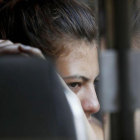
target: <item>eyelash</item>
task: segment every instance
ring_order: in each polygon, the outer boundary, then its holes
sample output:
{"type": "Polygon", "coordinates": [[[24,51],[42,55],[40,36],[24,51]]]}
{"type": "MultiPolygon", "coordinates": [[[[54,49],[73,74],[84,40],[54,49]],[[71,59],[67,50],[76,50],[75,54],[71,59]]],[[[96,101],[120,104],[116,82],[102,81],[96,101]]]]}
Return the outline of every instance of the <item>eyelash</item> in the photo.
{"type": "Polygon", "coordinates": [[[78,82],[73,83],[67,84],[69,86],[73,87],[73,88],[77,86],[77,85],[81,86],[82,84],[78,82]],[[75,86],[72,85],[76,84],[75,85],[75,86]]]}
{"type": "Polygon", "coordinates": [[[96,90],[97,86],[97,85],[99,81],[98,79],[96,80],[95,80],[93,84],[96,90]]]}
{"type": "MultiPolygon", "coordinates": [[[[74,82],[72,83],[68,83],[67,85],[72,91],[76,93],[82,88],[83,82],[74,82]]],[[[93,83],[95,90],[96,92],[97,90],[97,85],[99,81],[99,79],[95,79],[95,81],[93,83]]]]}

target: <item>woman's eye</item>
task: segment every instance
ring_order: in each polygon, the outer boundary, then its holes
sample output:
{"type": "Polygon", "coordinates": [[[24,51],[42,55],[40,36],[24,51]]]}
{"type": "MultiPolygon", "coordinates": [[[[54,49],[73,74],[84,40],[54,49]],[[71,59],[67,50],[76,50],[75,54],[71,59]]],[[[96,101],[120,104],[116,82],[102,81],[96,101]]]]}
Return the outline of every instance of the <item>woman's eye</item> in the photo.
{"type": "Polygon", "coordinates": [[[80,84],[78,83],[72,83],[68,85],[72,87],[80,86],[80,84]]]}
{"type": "Polygon", "coordinates": [[[99,80],[95,80],[93,84],[95,89],[96,91],[97,89],[97,88],[99,80]]]}
{"type": "Polygon", "coordinates": [[[67,84],[70,89],[74,92],[75,92],[76,94],[77,90],[78,92],[81,87],[81,83],[75,82],[76,83],[71,83],[67,84]]]}

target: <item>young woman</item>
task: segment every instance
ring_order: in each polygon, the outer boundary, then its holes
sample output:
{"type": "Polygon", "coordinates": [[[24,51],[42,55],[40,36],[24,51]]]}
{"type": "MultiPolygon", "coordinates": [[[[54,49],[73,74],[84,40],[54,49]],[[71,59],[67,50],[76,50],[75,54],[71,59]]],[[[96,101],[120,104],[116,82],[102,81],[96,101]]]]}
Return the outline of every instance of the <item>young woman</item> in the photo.
{"type": "Polygon", "coordinates": [[[27,56],[37,56],[45,58],[45,55],[52,57],[57,68],[58,72],[69,88],[76,94],[80,101],[84,112],[89,122],[93,128],[99,139],[102,139],[102,130],[97,120],[90,116],[98,111],[100,107],[96,94],[95,88],[95,84],[98,80],[99,71],[98,60],[98,54],[97,49],[98,45],[97,38],[97,27],[94,16],[88,7],[84,5],[78,3],[72,0],[10,0],[8,1],[2,1],[0,5],[0,16],[2,20],[0,20],[0,38],[4,40],[0,40],[0,55],[4,54],[11,53],[19,54],[27,56]],[[23,44],[16,43],[18,42],[23,44]]]}

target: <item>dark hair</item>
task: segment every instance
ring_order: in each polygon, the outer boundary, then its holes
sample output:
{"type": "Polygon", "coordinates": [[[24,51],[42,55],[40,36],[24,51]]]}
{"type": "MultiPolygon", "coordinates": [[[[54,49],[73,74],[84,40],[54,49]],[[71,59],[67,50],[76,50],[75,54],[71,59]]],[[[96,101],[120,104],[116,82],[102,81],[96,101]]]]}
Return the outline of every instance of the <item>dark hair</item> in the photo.
{"type": "Polygon", "coordinates": [[[83,39],[91,43],[97,39],[97,27],[94,16],[89,8],[83,4],[80,4],[72,0],[7,0],[3,0],[0,4],[0,38],[4,39],[8,39],[14,42],[19,42],[23,44],[32,46],[36,47],[40,49],[47,54],[54,57],[59,55],[63,51],[64,47],[60,42],[66,37],[78,40],[82,40],[83,39]],[[61,46],[57,44],[61,44],[61,46]]]}

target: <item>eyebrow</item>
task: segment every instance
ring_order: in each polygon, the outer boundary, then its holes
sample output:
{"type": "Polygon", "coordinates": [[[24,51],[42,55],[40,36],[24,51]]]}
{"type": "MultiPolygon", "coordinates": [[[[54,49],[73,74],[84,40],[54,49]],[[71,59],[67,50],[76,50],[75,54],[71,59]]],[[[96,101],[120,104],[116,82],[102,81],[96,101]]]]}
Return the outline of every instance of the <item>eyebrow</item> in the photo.
{"type": "Polygon", "coordinates": [[[95,80],[99,80],[100,79],[100,75],[98,75],[95,79],[95,80]]]}
{"type": "Polygon", "coordinates": [[[89,81],[90,79],[84,76],[76,75],[71,75],[73,76],[64,77],[62,78],[66,80],[67,79],[77,79],[81,80],[82,79],[84,81],[89,81]]]}
{"type": "MultiPolygon", "coordinates": [[[[77,79],[81,80],[82,79],[84,81],[90,81],[90,79],[84,76],[76,75],[71,75],[73,76],[64,77],[62,78],[66,80],[69,79],[77,79]]],[[[99,80],[99,76],[100,78],[99,74],[95,79],[95,80],[99,80]]]]}

